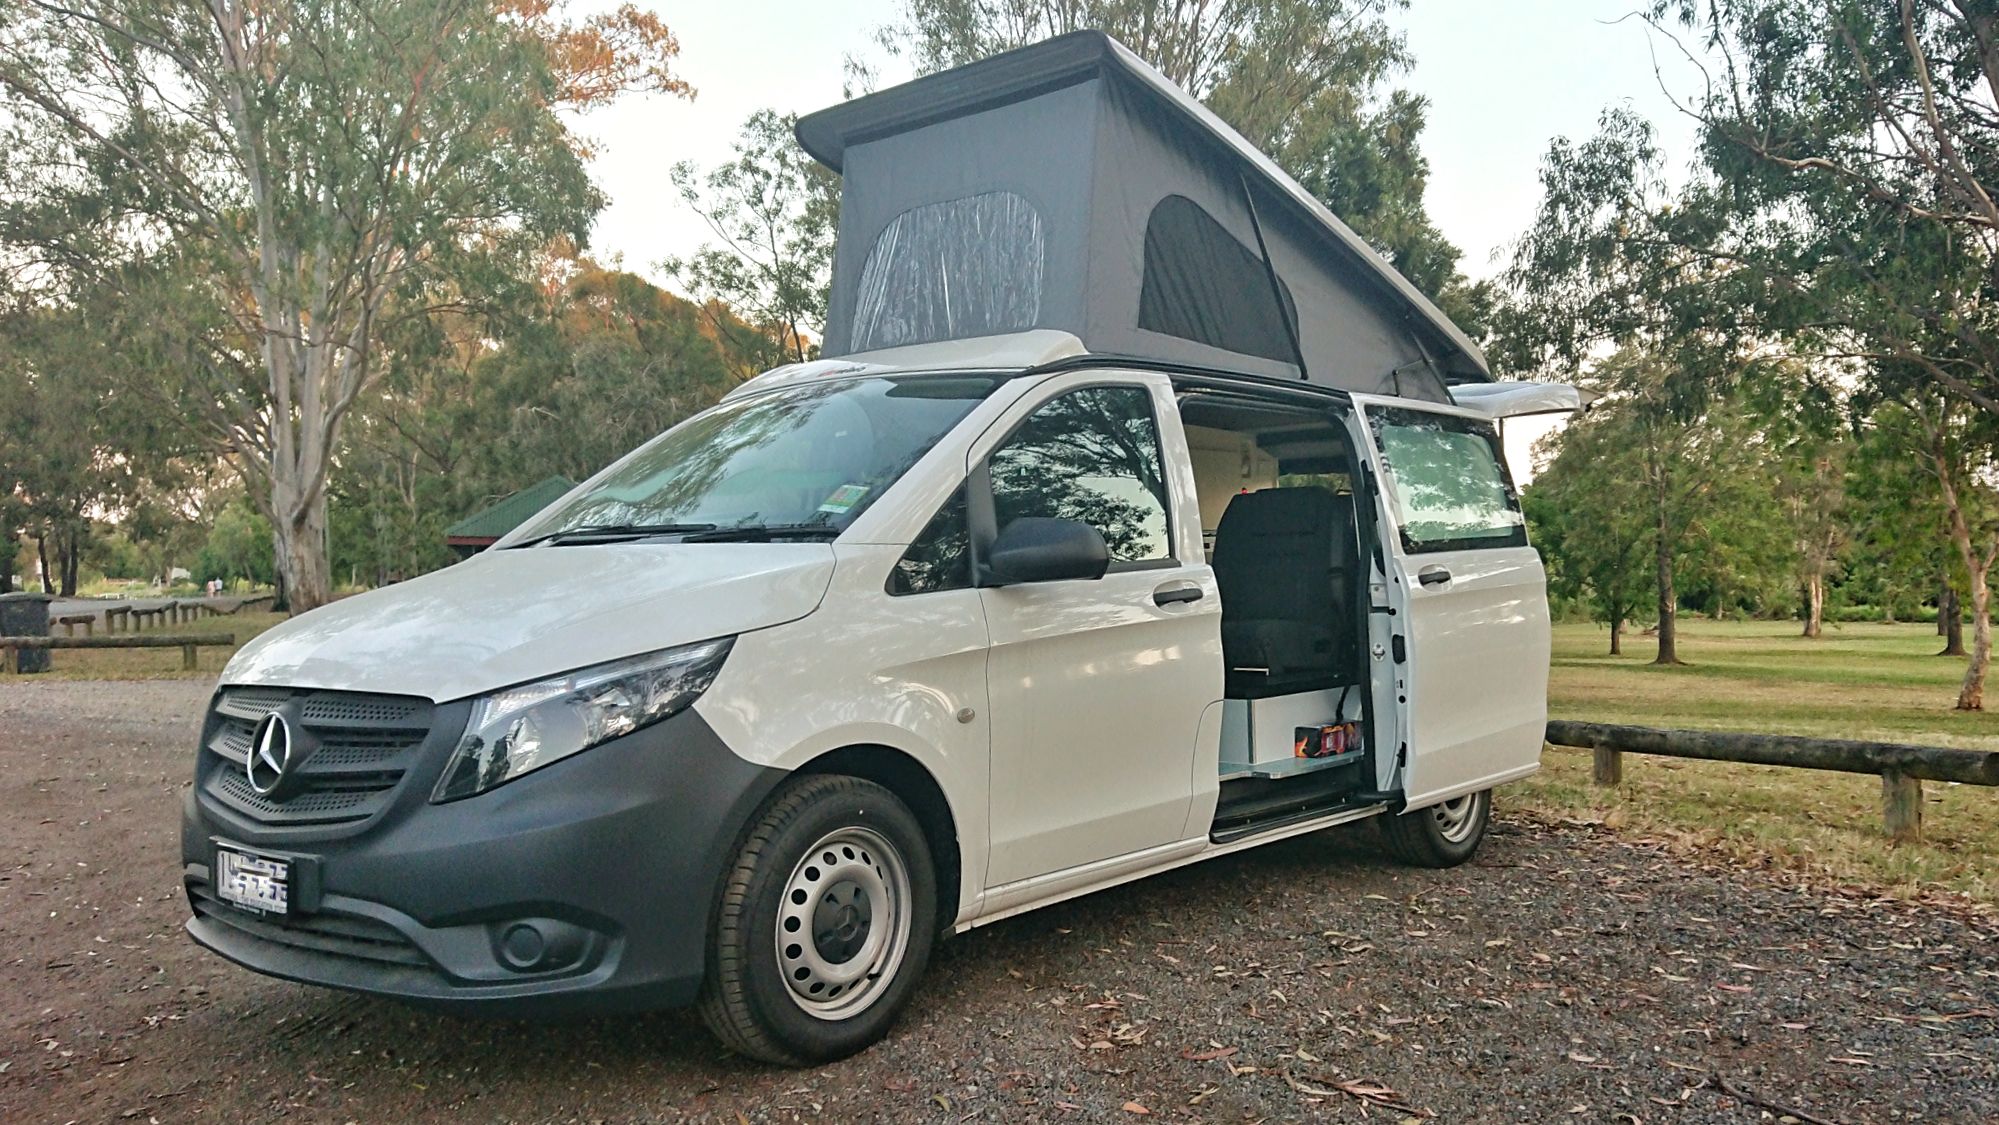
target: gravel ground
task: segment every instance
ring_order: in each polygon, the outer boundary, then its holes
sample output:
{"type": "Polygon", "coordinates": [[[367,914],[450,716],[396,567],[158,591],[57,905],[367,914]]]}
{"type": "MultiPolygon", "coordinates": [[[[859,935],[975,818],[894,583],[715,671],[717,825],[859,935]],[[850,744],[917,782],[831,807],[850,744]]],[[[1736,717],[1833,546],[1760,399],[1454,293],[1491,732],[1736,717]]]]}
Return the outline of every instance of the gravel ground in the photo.
{"type": "Polygon", "coordinates": [[[857,1058],[810,1072],[768,1070],[725,1055],[687,1013],[565,1024],[473,1022],[261,978],[199,951],[182,935],[175,820],[205,683],[0,683],[0,841],[0,1121],[142,1120],[905,1121],[1359,1120],[1689,1122],[1999,1121],[1999,928],[1989,917],[1788,885],[1613,834],[1504,818],[1476,863],[1447,873],[1399,869],[1375,855],[1365,831],[1324,833],[1213,861],[1005,922],[947,943],[893,1038],[857,1058]]]}

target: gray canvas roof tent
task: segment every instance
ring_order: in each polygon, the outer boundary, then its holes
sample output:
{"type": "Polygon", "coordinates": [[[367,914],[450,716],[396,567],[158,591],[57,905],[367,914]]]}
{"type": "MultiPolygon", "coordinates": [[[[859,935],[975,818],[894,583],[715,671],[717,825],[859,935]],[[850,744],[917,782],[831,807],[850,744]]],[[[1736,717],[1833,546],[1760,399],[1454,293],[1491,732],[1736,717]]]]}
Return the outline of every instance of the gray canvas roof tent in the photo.
{"type": "Polygon", "coordinates": [[[1245,139],[1121,44],[1099,31],[1074,32],[804,116],[795,130],[802,147],[843,176],[841,219],[823,353],[828,357],[1042,328],[1073,332],[1092,353],[1138,356],[1297,379],[1347,390],[1449,401],[1448,385],[1492,380],[1480,348],[1364,241],[1245,139]]]}

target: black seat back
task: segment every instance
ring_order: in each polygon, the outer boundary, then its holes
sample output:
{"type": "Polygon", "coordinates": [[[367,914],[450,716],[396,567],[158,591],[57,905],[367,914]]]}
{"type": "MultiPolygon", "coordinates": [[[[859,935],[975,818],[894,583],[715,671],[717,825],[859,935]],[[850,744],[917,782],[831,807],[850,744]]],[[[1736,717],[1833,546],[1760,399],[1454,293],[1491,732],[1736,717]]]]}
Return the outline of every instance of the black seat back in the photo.
{"type": "Polygon", "coordinates": [[[1223,642],[1231,695],[1257,697],[1309,690],[1349,682],[1354,662],[1350,587],[1354,548],[1352,499],[1315,486],[1270,489],[1236,495],[1226,508],[1217,529],[1212,562],[1223,602],[1223,642]]]}

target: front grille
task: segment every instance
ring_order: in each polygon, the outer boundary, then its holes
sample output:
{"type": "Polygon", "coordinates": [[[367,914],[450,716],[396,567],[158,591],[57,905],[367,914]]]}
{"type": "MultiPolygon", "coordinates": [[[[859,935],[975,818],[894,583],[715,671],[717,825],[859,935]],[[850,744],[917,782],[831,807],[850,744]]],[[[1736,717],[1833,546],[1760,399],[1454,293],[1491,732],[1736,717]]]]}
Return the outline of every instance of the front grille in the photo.
{"type": "Polygon", "coordinates": [[[427,701],[410,697],[270,688],[226,688],[214,705],[204,751],[203,792],[217,804],[258,823],[277,826],[326,827],[366,820],[384,807],[411,767],[431,729],[433,706],[427,701]],[[258,723],[272,711],[287,708],[305,744],[305,755],[294,767],[299,781],[282,800],[257,795],[243,772],[258,723]]]}
{"type": "Polygon", "coordinates": [[[219,902],[204,884],[190,887],[193,909],[201,916],[265,941],[337,956],[412,967],[430,967],[430,961],[408,938],[392,927],[368,917],[328,914],[311,914],[280,917],[253,914],[219,902]]]}

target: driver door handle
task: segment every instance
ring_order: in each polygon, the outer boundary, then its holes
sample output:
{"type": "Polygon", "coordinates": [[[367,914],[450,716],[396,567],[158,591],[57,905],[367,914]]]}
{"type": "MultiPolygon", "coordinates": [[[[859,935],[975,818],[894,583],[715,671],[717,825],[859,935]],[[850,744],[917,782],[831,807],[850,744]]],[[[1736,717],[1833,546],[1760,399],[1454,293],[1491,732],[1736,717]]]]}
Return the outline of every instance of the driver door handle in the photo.
{"type": "Polygon", "coordinates": [[[1152,599],[1156,605],[1163,607],[1174,604],[1195,602],[1204,598],[1204,592],[1200,586],[1161,587],[1155,590],[1152,599]]]}
{"type": "Polygon", "coordinates": [[[1445,566],[1433,565],[1420,569],[1417,576],[1421,585],[1426,586],[1446,584],[1453,578],[1450,572],[1445,566]]]}

